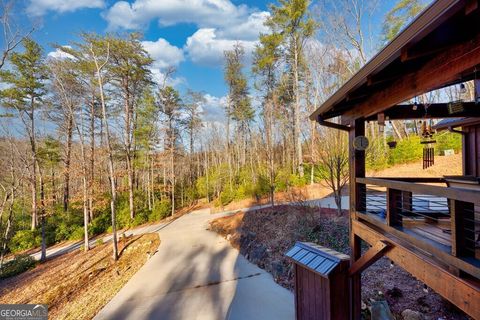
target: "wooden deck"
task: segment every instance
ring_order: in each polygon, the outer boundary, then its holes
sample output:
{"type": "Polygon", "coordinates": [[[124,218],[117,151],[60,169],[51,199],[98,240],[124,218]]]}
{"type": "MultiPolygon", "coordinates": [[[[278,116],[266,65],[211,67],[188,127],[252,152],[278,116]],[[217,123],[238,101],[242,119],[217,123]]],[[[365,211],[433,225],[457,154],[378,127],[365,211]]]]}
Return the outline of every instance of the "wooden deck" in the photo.
{"type": "MultiPolygon", "coordinates": [[[[445,226],[441,224],[436,224],[434,225],[424,221],[408,221],[404,220],[404,227],[409,229],[411,231],[418,234],[423,237],[427,238],[446,246],[451,246],[451,230],[449,226],[445,226]]],[[[446,219],[449,224],[451,219],[446,219]]]]}

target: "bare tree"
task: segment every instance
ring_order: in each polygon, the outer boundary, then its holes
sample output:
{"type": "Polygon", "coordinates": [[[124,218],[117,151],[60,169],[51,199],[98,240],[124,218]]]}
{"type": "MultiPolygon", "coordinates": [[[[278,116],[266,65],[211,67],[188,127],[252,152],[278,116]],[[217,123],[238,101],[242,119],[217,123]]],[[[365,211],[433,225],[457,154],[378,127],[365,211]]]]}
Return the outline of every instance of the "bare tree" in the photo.
{"type": "Polygon", "coordinates": [[[114,260],[118,260],[117,234],[116,233],[116,198],[117,196],[115,171],[113,155],[113,151],[110,132],[109,121],[107,114],[106,101],[104,91],[104,74],[105,68],[110,58],[110,45],[108,41],[106,43],[95,39],[89,39],[90,45],[90,51],[96,70],[96,74],[99,90],[103,124],[105,128],[105,135],[108,152],[108,161],[110,184],[111,200],[110,200],[112,228],[113,256],[114,260]],[[100,54],[95,51],[97,46],[100,46],[100,54]],[[103,61],[99,60],[103,58],[103,61]]]}
{"type": "Polygon", "coordinates": [[[1,56],[0,61],[0,69],[2,69],[4,65],[7,60],[10,53],[14,51],[21,42],[33,32],[33,29],[26,32],[21,29],[12,19],[12,12],[14,4],[14,1],[5,1],[1,0],[0,3],[0,23],[3,30],[3,47],[1,56]]]}
{"type": "Polygon", "coordinates": [[[322,183],[332,190],[339,215],[342,213],[342,207],[341,203],[342,197],[342,191],[348,181],[349,176],[348,165],[348,142],[346,133],[341,131],[327,128],[323,128],[320,136],[322,142],[318,144],[319,150],[319,173],[322,183]]]}
{"type": "Polygon", "coordinates": [[[61,110],[67,120],[67,131],[70,136],[69,140],[66,144],[70,144],[69,149],[71,149],[71,143],[73,132],[70,133],[70,128],[75,128],[78,134],[80,143],[82,176],[84,227],[84,250],[88,252],[89,248],[88,226],[89,218],[89,201],[88,178],[88,163],[86,153],[85,135],[83,121],[84,117],[80,103],[83,93],[81,89],[82,87],[78,81],[77,74],[72,66],[72,62],[69,59],[64,61],[60,59],[54,59],[50,61],[49,66],[52,82],[52,92],[54,92],[54,99],[59,102],[61,110]]]}

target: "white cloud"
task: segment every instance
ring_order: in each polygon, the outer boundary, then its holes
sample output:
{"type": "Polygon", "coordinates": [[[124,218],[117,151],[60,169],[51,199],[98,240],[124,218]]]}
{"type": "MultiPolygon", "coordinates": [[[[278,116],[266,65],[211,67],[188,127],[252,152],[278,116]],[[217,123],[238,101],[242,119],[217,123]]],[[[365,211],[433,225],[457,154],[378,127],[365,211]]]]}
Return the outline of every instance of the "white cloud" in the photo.
{"type": "Polygon", "coordinates": [[[248,7],[244,5],[236,6],[228,0],[194,0],[190,1],[180,0],[136,0],[132,3],[125,1],[118,1],[104,14],[104,18],[108,21],[110,29],[124,28],[125,29],[136,29],[146,25],[151,19],[156,19],[160,25],[166,26],[181,23],[192,23],[201,27],[206,26],[218,26],[239,18],[246,16],[248,13],[248,7]]]}
{"type": "MultiPolygon", "coordinates": [[[[74,58],[73,56],[57,48],[55,51],[51,51],[46,55],[50,58],[57,59],[63,59],[70,58],[68,59],[74,58]]],[[[71,46],[66,45],[62,47],[71,49],[71,46]]]]}
{"type": "Polygon", "coordinates": [[[31,16],[41,16],[45,14],[49,11],[58,12],[60,13],[71,12],[84,8],[104,8],[105,4],[104,0],[30,0],[27,9],[27,14],[31,16]]]}
{"type": "Polygon", "coordinates": [[[253,40],[258,39],[260,33],[269,33],[268,27],[264,26],[264,22],[270,17],[270,13],[265,11],[260,12],[252,12],[249,16],[244,18],[236,23],[229,24],[229,25],[219,29],[218,33],[220,37],[235,39],[240,40],[253,40]]]}
{"type": "Polygon", "coordinates": [[[204,121],[211,122],[218,122],[222,123],[225,119],[225,108],[227,101],[227,96],[219,97],[213,96],[209,94],[204,94],[205,102],[201,107],[202,115],[204,121]]]}
{"type": "MultiPolygon", "coordinates": [[[[244,47],[248,57],[253,49],[260,33],[268,33],[268,28],[264,26],[265,20],[270,16],[269,12],[256,10],[245,5],[236,5],[230,0],[136,0],[132,2],[118,1],[102,14],[108,23],[108,29],[112,30],[119,29],[137,29],[146,28],[153,19],[161,26],[167,26],[185,23],[195,24],[199,29],[189,37],[183,49],[190,59],[195,63],[207,65],[218,65],[223,59],[224,50],[231,49],[238,40],[244,47]]],[[[174,57],[181,63],[182,56],[176,48],[168,52],[161,53],[160,48],[165,43],[157,43],[154,47],[153,43],[148,43],[152,51],[156,51],[165,56],[156,60],[163,62],[174,57]]]]}
{"type": "Polygon", "coordinates": [[[164,0],[160,1],[154,0],[136,0],[132,3],[125,1],[118,1],[103,14],[108,23],[109,30],[122,29],[140,29],[145,27],[149,24],[151,20],[156,20],[160,26],[168,26],[183,23],[190,23],[194,24],[200,28],[213,28],[220,30],[219,37],[240,40],[252,40],[258,38],[258,34],[268,32],[267,28],[264,25],[265,20],[270,16],[269,12],[253,10],[244,5],[235,5],[229,0],[164,0]]]}
{"type": "Polygon", "coordinates": [[[203,29],[200,29],[187,39],[187,42],[184,48],[191,60],[195,63],[214,66],[217,65],[222,64],[224,57],[224,50],[231,50],[237,42],[241,44],[245,50],[247,59],[249,59],[257,41],[222,39],[217,38],[216,30],[212,28],[207,28],[203,29]]]}
{"type": "Polygon", "coordinates": [[[150,55],[154,60],[154,67],[156,68],[163,69],[172,66],[178,66],[180,62],[184,61],[184,55],[182,49],[172,45],[166,40],[160,37],[157,41],[143,41],[142,44],[144,48],[150,55]]]}

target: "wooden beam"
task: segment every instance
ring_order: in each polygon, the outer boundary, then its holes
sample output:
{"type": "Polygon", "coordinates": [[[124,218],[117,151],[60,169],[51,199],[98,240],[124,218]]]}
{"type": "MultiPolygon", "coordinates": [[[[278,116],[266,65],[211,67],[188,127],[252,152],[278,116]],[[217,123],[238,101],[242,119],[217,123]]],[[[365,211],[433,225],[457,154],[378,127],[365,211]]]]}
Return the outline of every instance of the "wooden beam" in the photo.
{"type": "Polygon", "coordinates": [[[353,263],[349,269],[349,276],[354,276],[352,275],[360,274],[366,269],[381,258],[390,247],[390,245],[387,241],[381,240],[374,244],[366,253],[353,263]]]}
{"type": "Polygon", "coordinates": [[[480,268],[477,261],[477,265],[471,264],[477,260],[463,261],[465,260],[452,256],[449,251],[451,247],[442,245],[432,240],[411,232],[407,229],[403,228],[396,228],[388,226],[385,223],[374,216],[357,212],[356,215],[359,219],[365,220],[368,224],[373,226],[378,230],[407,242],[416,248],[432,255],[444,263],[464,271],[480,280],[480,268]]]}
{"type": "Polygon", "coordinates": [[[415,249],[396,239],[385,235],[377,231],[358,221],[353,221],[352,225],[354,234],[373,246],[378,241],[386,241],[392,244],[392,247],[384,254],[396,264],[408,272],[468,314],[475,319],[480,319],[480,289],[479,285],[468,282],[450,273],[449,271],[420,253],[414,251],[415,249]]]}
{"type": "Polygon", "coordinates": [[[452,188],[422,184],[418,184],[409,182],[398,181],[386,179],[372,178],[357,178],[357,183],[370,184],[403,191],[407,191],[420,194],[432,195],[457,200],[473,203],[480,206],[480,192],[475,190],[452,188]]]}
{"type": "MultiPolygon", "coordinates": [[[[458,113],[450,114],[448,110],[448,103],[438,103],[430,104],[428,108],[428,115],[425,115],[425,110],[422,104],[419,104],[414,111],[414,104],[408,104],[396,105],[385,110],[384,113],[387,120],[425,119],[423,118],[436,119],[466,117],[480,117],[480,109],[478,105],[473,102],[462,102],[464,111],[458,113]]],[[[374,121],[378,118],[376,115],[372,115],[365,120],[370,121],[374,121]]]]}
{"type": "Polygon", "coordinates": [[[441,177],[375,177],[375,179],[381,179],[399,181],[417,183],[446,183],[445,178],[441,177]]]}
{"type": "Polygon", "coordinates": [[[374,93],[366,100],[358,104],[353,108],[345,113],[342,122],[361,117],[368,117],[383,111],[392,106],[414,97],[414,96],[440,88],[447,84],[456,82],[462,73],[480,64],[480,34],[469,41],[455,45],[450,48],[435,55],[432,58],[416,71],[401,76],[384,89],[374,93]]]}
{"type": "Polygon", "coordinates": [[[465,9],[465,15],[469,15],[474,12],[474,11],[478,9],[478,0],[468,0],[465,9]]]}
{"type": "Polygon", "coordinates": [[[320,125],[335,129],[349,132],[351,130],[350,126],[343,125],[328,121],[326,121],[320,118],[319,117],[317,121],[320,125]]]}
{"type": "Polygon", "coordinates": [[[398,78],[399,75],[397,74],[389,74],[388,76],[372,75],[368,76],[367,79],[367,86],[371,86],[388,82],[392,81],[398,78]]]}

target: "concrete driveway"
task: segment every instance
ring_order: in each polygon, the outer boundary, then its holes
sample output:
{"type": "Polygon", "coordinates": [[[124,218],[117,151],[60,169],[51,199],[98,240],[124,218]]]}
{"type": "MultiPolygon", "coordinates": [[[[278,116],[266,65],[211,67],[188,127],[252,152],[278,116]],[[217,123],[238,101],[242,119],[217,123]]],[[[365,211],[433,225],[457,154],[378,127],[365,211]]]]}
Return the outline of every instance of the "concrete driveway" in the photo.
{"type": "Polygon", "coordinates": [[[208,221],[225,214],[210,215],[208,210],[198,210],[180,218],[159,230],[161,242],[158,252],[140,269],[120,291],[99,313],[94,319],[209,319],[250,319],[269,320],[294,319],[294,298],[291,292],[276,284],[270,274],[250,263],[224,239],[213,232],[206,230],[208,221]]]}

